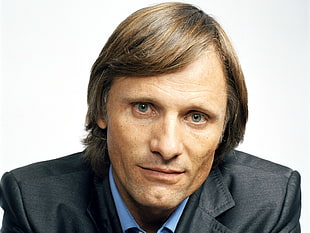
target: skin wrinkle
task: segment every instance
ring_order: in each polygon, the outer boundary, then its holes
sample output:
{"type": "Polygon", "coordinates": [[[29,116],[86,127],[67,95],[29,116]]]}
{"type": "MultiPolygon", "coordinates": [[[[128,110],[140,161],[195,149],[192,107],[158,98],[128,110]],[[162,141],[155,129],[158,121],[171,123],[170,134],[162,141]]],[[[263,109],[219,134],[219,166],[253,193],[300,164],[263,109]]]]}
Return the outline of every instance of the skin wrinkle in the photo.
{"type": "Polygon", "coordinates": [[[119,77],[151,77],[163,74],[176,73],[181,71],[207,51],[216,53],[224,71],[227,87],[227,107],[225,128],[222,133],[222,139],[215,153],[213,167],[218,166],[225,154],[235,148],[243,138],[248,114],[247,101],[247,93],[243,74],[235,52],[228,37],[216,20],[193,5],[181,3],[164,3],[138,10],[129,16],[115,29],[102,49],[92,68],[88,88],[87,100],[88,108],[85,127],[88,133],[83,141],[86,147],[85,157],[90,159],[91,165],[96,175],[102,178],[106,177],[110,163],[107,145],[107,129],[102,130],[97,123],[102,117],[107,117],[105,100],[114,81],[119,77]]]}
{"type": "Polygon", "coordinates": [[[211,170],[215,152],[222,134],[225,118],[227,99],[226,94],[226,85],[220,62],[214,53],[205,53],[197,60],[180,72],[152,77],[126,77],[118,78],[112,85],[107,103],[107,113],[108,121],[101,119],[96,122],[101,129],[107,129],[107,140],[114,179],[121,196],[138,224],[146,230],[150,230],[160,226],[183,200],[194,192],[204,181],[211,170]],[[193,122],[183,119],[193,111],[210,113],[210,120],[197,125],[193,122]],[[141,113],[134,107],[137,102],[147,102],[154,106],[154,115],[141,113]],[[149,168],[169,169],[179,171],[178,175],[172,176],[158,172],[150,172],[149,168]]]}
{"type": "MultiPolygon", "coordinates": [[[[199,94],[203,94],[207,92],[211,94],[213,98],[220,98],[224,96],[226,97],[226,89],[219,93],[216,92],[212,89],[207,89],[199,83],[194,83],[195,80],[191,80],[194,82],[186,83],[187,89],[184,90],[184,84],[182,79],[175,79],[171,80],[168,78],[164,81],[167,83],[167,86],[173,86],[173,88],[176,92],[171,93],[169,89],[164,89],[162,83],[159,83],[159,79],[152,79],[152,82],[144,83],[141,84],[138,94],[141,97],[143,92],[145,97],[140,99],[145,99],[145,102],[147,102],[150,100],[157,102],[149,94],[146,90],[150,88],[156,88],[158,93],[157,96],[165,96],[169,97],[173,100],[177,100],[178,96],[182,97],[186,95],[188,103],[193,103],[193,107],[200,108],[199,106],[204,104],[200,99],[199,94]]],[[[177,77],[180,73],[174,73],[170,74],[162,75],[158,76],[159,77],[163,76],[167,77],[173,76],[177,77]]],[[[218,106],[212,106],[213,101],[212,100],[208,102],[208,107],[212,109],[218,108],[218,106]]],[[[209,51],[203,54],[206,55],[211,54],[211,56],[218,55],[214,52],[209,51]]],[[[169,108],[174,107],[177,103],[171,102],[169,108]]],[[[214,64],[210,64],[210,69],[214,70],[214,64]]],[[[190,64],[186,69],[190,69],[194,65],[190,64]]],[[[222,73],[221,69],[218,70],[215,75],[218,75],[218,73],[222,73]]],[[[208,82],[214,82],[214,79],[210,78],[208,82]]],[[[126,79],[126,77],[121,77],[120,80],[126,79]]],[[[210,75],[208,70],[206,75],[210,75]]],[[[217,86],[213,84],[212,86],[217,86]]],[[[139,79],[142,77],[138,77],[139,79]]]]}

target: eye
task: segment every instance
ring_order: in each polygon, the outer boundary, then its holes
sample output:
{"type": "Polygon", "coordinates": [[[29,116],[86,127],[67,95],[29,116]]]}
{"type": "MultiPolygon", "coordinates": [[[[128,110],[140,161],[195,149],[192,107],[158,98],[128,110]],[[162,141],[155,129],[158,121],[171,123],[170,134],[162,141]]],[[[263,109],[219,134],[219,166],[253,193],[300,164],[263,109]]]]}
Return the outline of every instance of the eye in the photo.
{"type": "Polygon", "coordinates": [[[133,108],[132,109],[134,116],[138,117],[139,118],[151,118],[156,115],[156,111],[153,105],[149,103],[143,102],[135,102],[137,103],[132,103],[133,108]]]}
{"type": "Polygon", "coordinates": [[[205,113],[196,112],[192,112],[188,114],[187,114],[185,118],[185,120],[192,124],[197,125],[203,125],[207,123],[208,121],[208,115],[204,114],[205,113]]]}
{"type": "Polygon", "coordinates": [[[142,113],[146,113],[150,108],[148,103],[136,103],[136,105],[135,106],[138,111],[142,113]]]}
{"type": "Polygon", "coordinates": [[[203,118],[203,116],[201,114],[195,113],[191,115],[191,118],[193,122],[200,122],[203,118]]]}

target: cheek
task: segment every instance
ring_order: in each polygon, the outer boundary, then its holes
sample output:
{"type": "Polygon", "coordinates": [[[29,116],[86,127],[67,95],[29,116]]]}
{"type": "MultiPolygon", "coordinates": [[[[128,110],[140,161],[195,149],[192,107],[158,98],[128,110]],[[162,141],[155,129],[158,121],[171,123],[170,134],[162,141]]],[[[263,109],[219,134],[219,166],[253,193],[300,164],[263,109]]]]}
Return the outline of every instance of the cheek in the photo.
{"type": "Polygon", "coordinates": [[[146,144],[142,141],[146,138],[141,135],[141,132],[138,132],[137,127],[136,127],[125,119],[114,120],[109,122],[107,130],[107,141],[110,159],[112,163],[116,163],[125,165],[129,164],[139,157],[139,151],[141,151],[141,147],[146,144]]]}
{"type": "Polygon", "coordinates": [[[214,159],[214,153],[213,151],[209,151],[209,152],[203,154],[199,157],[197,157],[195,161],[192,161],[193,168],[192,166],[191,181],[193,190],[195,190],[199,187],[200,187],[203,182],[205,181],[209,174],[212,168],[212,166],[214,159]]]}
{"type": "Polygon", "coordinates": [[[213,148],[206,151],[205,150],[199,153],[199,156],[197,156],[194,158],[192,158],[192,163],[196,170],[199,171],[207,170],[212,167],[213,162],[214,158],[214,153],[215,153],[213,148]]]}
{"type": "Polygon", "coordinates": [[[123,151],[126,151],[126,146],[128,143],[130,135],[127,130],[126,131],[124,125],[117,121],[112,120],[114,121],[109,121],[109,123],[107,129],[107,142],[109,154],[110,159],[114,166],[116,165],[115,162],[119,163],[127,157],[123,158],[123,151]]]}
{"type": "Polygon", "coordinates": [[[201,160],[200,163],[200,169],[199,169],[201,173],[205,173],[208,174],[212,167],[212,166],[214,159],[214,153],[215,153],[213,149],[211,150],[207,153],[205,155],[201,160]]]}
{"type": "Polygon", "coordinates": [[[188,152],[189,160],[191,161],[192,169],[196,174],[193,175],[195,176],[202,177],[202,178],[207,176],[208,175],[213,163],[215,151],[218,145],[219,139],[219,137],[217,136],[210,137],[206,136],[201,137],[196,135],[195,140],[190,140],[192,141],[188,147],[188,152]]]}

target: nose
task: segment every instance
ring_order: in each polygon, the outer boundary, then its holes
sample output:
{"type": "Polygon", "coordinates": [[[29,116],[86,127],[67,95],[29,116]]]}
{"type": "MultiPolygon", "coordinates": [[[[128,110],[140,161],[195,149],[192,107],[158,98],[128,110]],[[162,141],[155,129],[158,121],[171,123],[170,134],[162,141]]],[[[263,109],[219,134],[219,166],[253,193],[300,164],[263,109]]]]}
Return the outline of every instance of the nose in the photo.
{"type": "Polygon", "coordinates": [[[170,160],[182,154],[183,150],[183,144],[181,139],[182,137],[182,129],[177,119],[171,117],[169,118],[163,119],[158,122],[153,128],[152,132],[152,136],[150,144],[150,148],[153,153],[155,153],[160,154],[163,159],[166,160],[170,160]]]}

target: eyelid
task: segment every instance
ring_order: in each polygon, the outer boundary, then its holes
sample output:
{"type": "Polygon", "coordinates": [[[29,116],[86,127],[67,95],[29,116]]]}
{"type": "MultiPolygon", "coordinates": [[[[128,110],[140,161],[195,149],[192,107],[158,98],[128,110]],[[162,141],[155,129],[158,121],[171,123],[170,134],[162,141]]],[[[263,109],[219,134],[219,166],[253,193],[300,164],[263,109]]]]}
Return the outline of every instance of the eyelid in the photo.
{"type": "Polygon", "coordinates": [[[199,114],[205,116],[206,118],[210,118],[209,114],[198,110],[191,110],[193,111],[189,111],[188,114],[199,114]]]}
{"type": "Polygon", "coordinates": [[[135,112],[141,116],[152,116],[156,114],[155,112],[155,108],[154,108],[153,104],[152,104],[148,102],[135,102],[131,103],[131,104],[135,112]],[[139,111],[138,106],[139,104],[143,104],[147,105],[149,109],[145,112],[139,111]]]}
{"type": "Polygon", "coordinates": [[[148,107],[152,107],[152,104],[148,102],[135,102],[131,103],[132,107],[133,105],[134,107],[139,105],[140,104],[144,104],[150,106],[148,107]]]}
{"type": "MultiPolygon", "coordinates": [[[[143,101],[134,101],[130,102],[131,107],[132,105],[132,110],[136,117],[140,118],[152,118],[158,115],[160,110],[159,111],[158,106],[151,102],[141,100],[143,101]],[[148,110],[144,112],[139,110],[139,104],[144,104],[148,106],[148,110]]],[[[192,125],[196,127],[205,127],[210,120],[214,118],[213,116],[208,113],[198,109],[193,109],[195,110],[190,110],[186,112],[183,118],[187,123],[192,125]],[[194,114],[197,114],[201,116],[202,120],[198,122],[193,121],[191,118],[194,114]]]]}
{"type": "Polygon", "coordinates": [[[194,124],[197,125],[199,125],[205,124],[209,121],[210,117],[208,114],[202,112],[196,111],[190,111],[187,115],[186,113],[185,119],[189,117],[191,117],[195,114],[201,115],[204,120],[199,122],[190,121],[194,124]]]}

